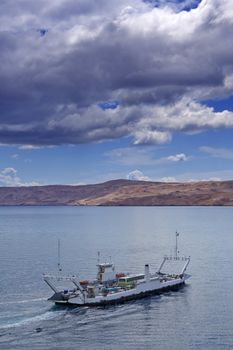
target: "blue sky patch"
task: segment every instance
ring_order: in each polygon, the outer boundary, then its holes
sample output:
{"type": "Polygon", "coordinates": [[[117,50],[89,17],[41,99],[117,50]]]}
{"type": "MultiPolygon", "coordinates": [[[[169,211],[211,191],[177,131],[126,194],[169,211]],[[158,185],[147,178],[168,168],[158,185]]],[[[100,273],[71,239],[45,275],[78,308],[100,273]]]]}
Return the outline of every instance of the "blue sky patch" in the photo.
{"type": "Polygon", "coordinates": [[[97,105],[103,110],[114,109],[115,109],[119,106],[119,102],[117,101],[104,101],[106,102],[102,102],[97,105]]]}
{"type": "Polygon", "coordinates": [[[203,103],[204,104],[210,107],[213,107],[216,112],[223,112],[221,111],[226,110],[233,111],[233,96],[230,96],[224,99],[208,100],[202,101],[203,103]]]}
{"type": "Polygon", "coordinates": [[[177,4],[177,9],[181,10],[182,11],[189,11],[195,8],[197,8],[201,1],[202,0],[189,0],[191,1],[185,0],[148,0],[144,0],[144,2],[153,4],[154,7],[159,7],[167,5],[172,7],[174,8],[177,4]]]}

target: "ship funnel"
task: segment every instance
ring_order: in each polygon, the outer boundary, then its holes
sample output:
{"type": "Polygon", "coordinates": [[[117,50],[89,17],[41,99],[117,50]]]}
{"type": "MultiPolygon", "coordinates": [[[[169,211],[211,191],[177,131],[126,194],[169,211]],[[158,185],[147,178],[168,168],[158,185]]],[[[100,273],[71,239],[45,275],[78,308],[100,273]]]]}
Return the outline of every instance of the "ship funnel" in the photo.
{"type": "Polygon", "coordinates": [[[146,264],[145,267],[145,279],[147,283],[150,279],[149,264],[146,264]]]}

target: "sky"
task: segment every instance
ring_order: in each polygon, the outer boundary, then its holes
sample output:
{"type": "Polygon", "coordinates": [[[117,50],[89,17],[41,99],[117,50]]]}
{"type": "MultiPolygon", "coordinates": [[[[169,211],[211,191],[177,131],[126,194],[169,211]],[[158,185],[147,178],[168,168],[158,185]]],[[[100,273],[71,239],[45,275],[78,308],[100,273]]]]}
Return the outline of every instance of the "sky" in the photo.
{"type": "Polygon", "coordinates": [[[115,179],[165,181],[232,180],[233,176],[233,49],[232,41],[233,25],[233,0],[51,0],[1,0],[0,5],[0,186],[21,186],[55,184],[82,184],[97,183],[115,179]]]}

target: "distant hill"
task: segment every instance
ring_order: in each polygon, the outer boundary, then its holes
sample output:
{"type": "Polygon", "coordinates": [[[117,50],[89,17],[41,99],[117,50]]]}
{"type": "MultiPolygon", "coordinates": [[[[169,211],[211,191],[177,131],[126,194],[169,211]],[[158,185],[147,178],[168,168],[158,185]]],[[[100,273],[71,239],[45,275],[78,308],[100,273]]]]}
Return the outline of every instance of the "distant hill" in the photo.
{"type": "Polygon", "coordinates": [[[225,206],[229,206],[233,205],[233,181],[214,181],[183,183],[169,183],[125,180],[116,180],[98,184],[74,186],[64,185],[35,186],[31,187],[0,187],[0,205],[8,206],[19,205],[40,205],[73,205],[116,206],[210,206],[214,205],[225,206]]]}

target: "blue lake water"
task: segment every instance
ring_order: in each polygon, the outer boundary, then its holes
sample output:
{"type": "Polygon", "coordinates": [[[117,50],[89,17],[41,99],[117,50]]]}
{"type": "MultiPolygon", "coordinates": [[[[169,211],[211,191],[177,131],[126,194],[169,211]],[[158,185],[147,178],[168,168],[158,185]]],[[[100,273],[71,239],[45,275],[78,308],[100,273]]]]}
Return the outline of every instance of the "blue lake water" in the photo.
{"type": "Polygon", "coordinates": [[[0,349],[103,349],[164,349],[200,349],[233,349],[233,281],[232,277],[233,257],[233,207],[95,207],[0,207],[0,349]],[[79,273],[80,278],[94,278],[96,273],[97,251],[101,251],[102,256],[108,260],[110,255],[118,271],[135,272],[143,272],[144,263],[150,263],[152,271],[158,266],[164,254],[170,254],[174,246],[175,230],[180,232],[179,252],[192,256],[188,272],[193,274],[186,287],[177,292],[170,292],[160,296],[151,297],[122,305],[105,308],[68,309],[54,306],[45,300],[51,295],[51,291],[42,279],[43,272],[56,271],[57,257],[57,239],[61,240],[61,260],[64,273],[79,273]],[[35,329],[39,327],[43,330],[38,333],[35,329]]]}

